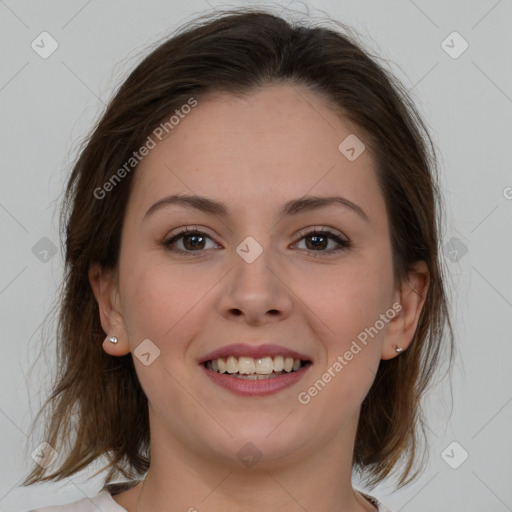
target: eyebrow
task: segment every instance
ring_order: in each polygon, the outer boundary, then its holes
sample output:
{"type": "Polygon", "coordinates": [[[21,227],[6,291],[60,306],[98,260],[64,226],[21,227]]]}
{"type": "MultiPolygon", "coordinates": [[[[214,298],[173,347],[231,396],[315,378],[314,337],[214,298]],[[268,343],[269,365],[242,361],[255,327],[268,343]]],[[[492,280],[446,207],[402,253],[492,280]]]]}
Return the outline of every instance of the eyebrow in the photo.
{"type": "MultiPolygon", "coordinates": [[[[361,207],[346,198],[339,196],[305,196],[299,199],[290,200],[283,205],[280,212],[280,216],[292,216],[301,213],[315,210],[335,205],[341,206],[354,212],[364,219],[365,221],[370,222],[368,217],[361,207]]],[[[215,215],[221,217],[227,217],[229,213],[226,204],[204,196],[180,194],[175,194],[160,199],[149,208],[144,215],[144,219],[158,210],[170,205],[176,205],[190,209],[194,209],[206,213],[215,215]]]]}

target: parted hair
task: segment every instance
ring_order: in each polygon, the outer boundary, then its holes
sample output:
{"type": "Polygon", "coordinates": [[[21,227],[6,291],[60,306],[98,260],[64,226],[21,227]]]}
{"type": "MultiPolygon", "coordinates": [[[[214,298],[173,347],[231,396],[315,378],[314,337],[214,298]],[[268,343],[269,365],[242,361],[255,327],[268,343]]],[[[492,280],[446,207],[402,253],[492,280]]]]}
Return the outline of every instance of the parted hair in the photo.
{"type": "Polygon", "coordinates": [[[116,269],[120,251],[120,233],[136,167],[122,177],[103,198],[98,194],[163,121],[193,98],[198,101],[212,93],[246,94],[269,83],[303,84],[329,101],[334,110],[358,128],[371,155],[389,219],[394,278],[399,283],[417,260],[427,262],[431,280],[415,333],[409,348],[397,357],[380,362],[374,382],[362,404],[353,455],[353,467],[371,488],[391,474],[396,475],[399,488],[417,477],[428,454],[425,417],[421,399],[432,386],[442,361],[451,364],[454,350],[441,242],[443,203],[438,183],[438,166],[435,146],[407,88],[360,41],[354,30],[337,21],[290,20],[268,9],[247,7],[242,9],[218,11],[200,15],[154,46],[117,89],[80,149],[66,185],[61,213],[61,227],[64,251],[64,276],[58,298],[56,340],[57,369],[50,394],[34,419],[33,426],[45,412],[44,440],[58,452],[60,460],[46,468],[36,463],[22,485],[67,478],[98,460],[105,462],[101,470],[107,470],[106,485],[121,477],[137,480],[148,471],[151,457],[147,398],[138,380],[131,353],[120,357],[112,357],[101,348],[106,334],[101,327],[98,307],[87,275],[94,263],[105,269],[116,269]]]}

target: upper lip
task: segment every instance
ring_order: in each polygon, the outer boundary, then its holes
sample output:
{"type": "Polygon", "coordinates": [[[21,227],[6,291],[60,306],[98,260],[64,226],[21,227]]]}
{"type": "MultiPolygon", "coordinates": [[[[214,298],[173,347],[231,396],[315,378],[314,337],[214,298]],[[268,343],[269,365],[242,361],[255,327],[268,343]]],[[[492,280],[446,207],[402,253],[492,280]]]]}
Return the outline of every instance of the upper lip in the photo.
{"type": "Polygon", "coordinates": [[[244,356],[251,357],[256,359],[268,356],[272,357],[280,355],[287,357],[291,357],[305,361],[311,360],[308,356],[288,348],[274,344],[262,344],[258,345],[242,343],[237,343],[224,346],[214,350],[201,358],[199,364],[220,358],[225,358],[229,356],[239,357],[244,356]]]}

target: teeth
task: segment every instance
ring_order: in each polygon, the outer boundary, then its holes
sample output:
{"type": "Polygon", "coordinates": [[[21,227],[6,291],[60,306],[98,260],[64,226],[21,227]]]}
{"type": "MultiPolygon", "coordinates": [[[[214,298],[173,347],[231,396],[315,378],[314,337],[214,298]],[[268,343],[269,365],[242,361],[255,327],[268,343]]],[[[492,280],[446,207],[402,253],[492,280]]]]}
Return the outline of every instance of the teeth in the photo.
{"type": "Polygon", "coordinates": [[[226,361],[226,372],[231,374],[239,372],[238,371],[238,363],[237,359],[233,356],[229,356],[226,361]]]}
{"type": "MultiPolygon", "coordinates": [[[[270,357],[264,357],[256,360],[256,365],[255,373],[265,375],[271,374],[274,370],[273,363],[273,359],[270,357]]],[[[300,359],[299,361],[299,367],[300,365],[300,359]]]]}
{"type": "Polygon", "coordinates": [[[233,356],[225,358],[219,358],[205,363],[208,369],[221,373],[237,374],[235,376],[247,375],[251,376],[262,375],[267,375],[284,373],[288,373],[299,370],[301,366],[301,360],[290,357],[285,357],[280,355],[273,357],[268,356],[255,359],[251,357],[243,356],[238,358],[233,356]]]}
{"type": "Polygon", "coordinates": [[[253,358],[249,357],[240,357],[238,360],[238,373],[241,374],[251,374],[255,372],[255,362],[253,358]]]}
{"type": "Polygon", "coordinates": [[[275,356],[273,360],[274,371],[279,372],[277,371],[282,371],[284,368],[284,360],[283,356],[275,356]]]}

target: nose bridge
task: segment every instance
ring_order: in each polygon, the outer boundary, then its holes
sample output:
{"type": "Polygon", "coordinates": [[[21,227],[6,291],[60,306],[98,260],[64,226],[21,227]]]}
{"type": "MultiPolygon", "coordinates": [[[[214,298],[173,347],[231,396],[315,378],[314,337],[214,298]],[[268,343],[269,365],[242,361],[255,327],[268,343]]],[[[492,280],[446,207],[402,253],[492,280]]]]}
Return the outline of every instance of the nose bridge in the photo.
{"type": "Polygon", "coordinates": [[[263,232],[255,237],[249,236],[242,240],[235,249],[232,271],[222,297],[220,305],[223,314],[228,314],[236,310],[237,315],[244,314],[253,321],[261,321],[268,312],[274,313],[288,314],[291,306],[290,292],[281,279],[283,273],[279,270],[280,258],[273,252],[271,238],[268,233],[263,232]]]}
{"type": "Polygon", "coordinates": [[[238,244],[235,250],[237,256],[234,261],[235,268],[234,269],[237,282],[244,281],[246,284],[257,285],[264,287],[272,287],[274,279],[276,278],[274,269],[277,264],[272,265],[272,260],[276,263],[276,255],[273,255],[271,237],[268,233],[262,233],[258,235],[258,239],[252,236],[248,236],[238,244]]]}

